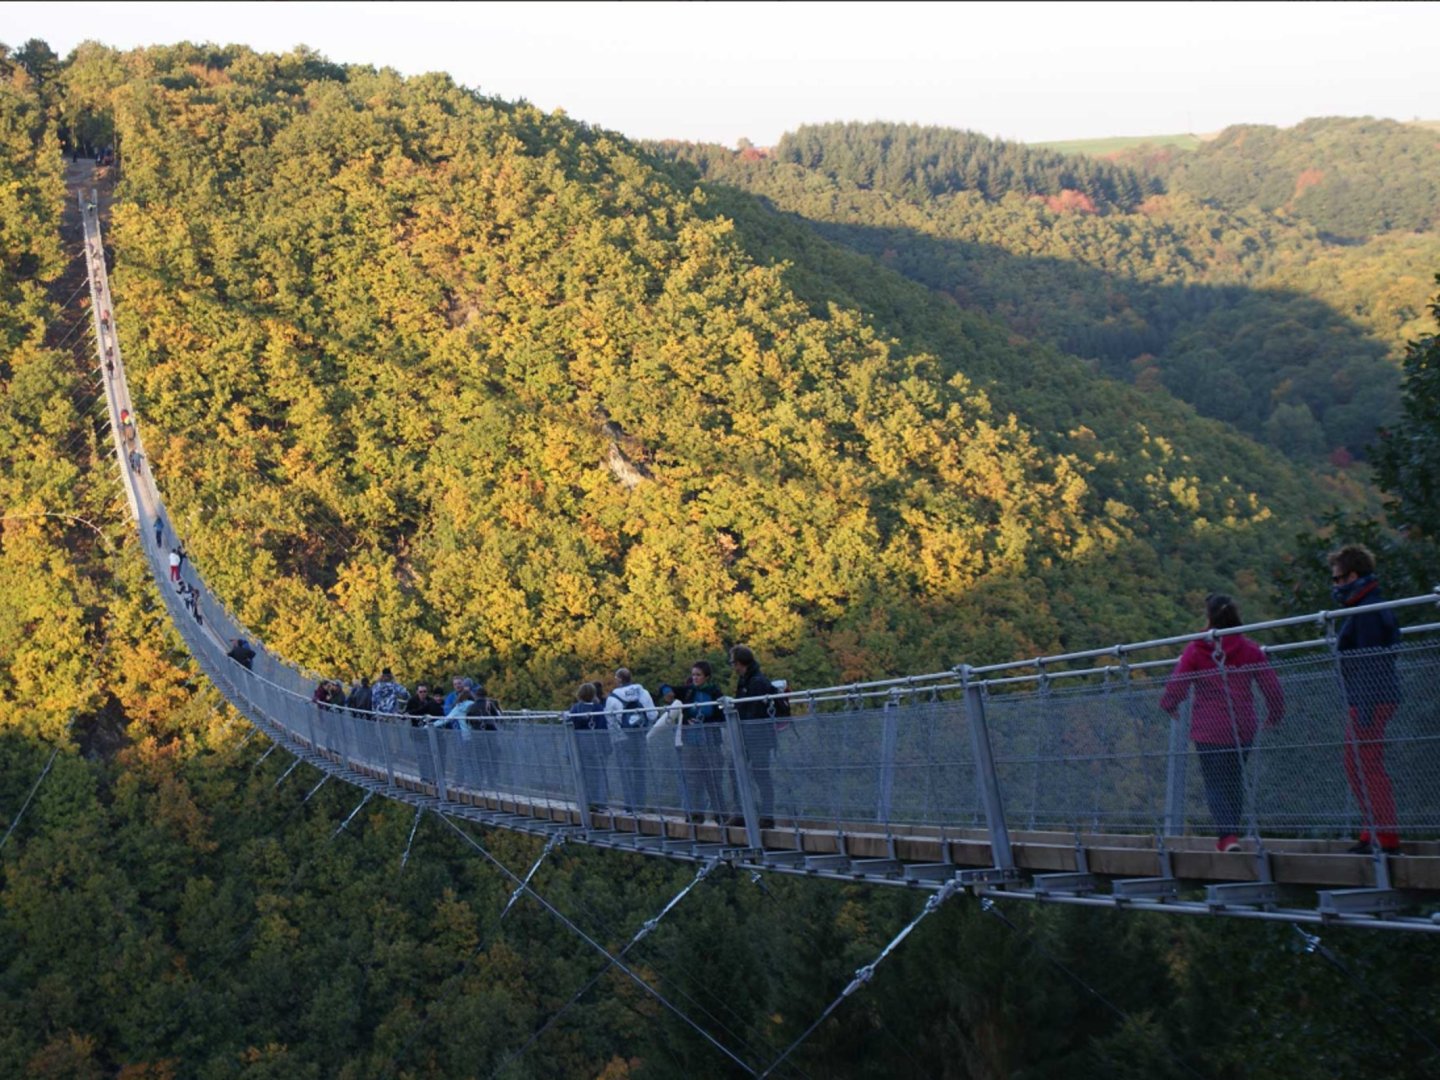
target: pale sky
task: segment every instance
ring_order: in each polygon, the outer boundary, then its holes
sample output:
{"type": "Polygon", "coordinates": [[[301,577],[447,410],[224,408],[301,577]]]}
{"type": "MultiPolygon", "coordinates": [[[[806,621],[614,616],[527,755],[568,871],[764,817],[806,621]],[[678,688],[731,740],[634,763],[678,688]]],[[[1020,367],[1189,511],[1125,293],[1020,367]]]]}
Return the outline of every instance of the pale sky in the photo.
{"type": "Polygon", "coordinates": [[[875,119],[936,124],[1028,141],[1143,134],[1203,133],[1241,122],[1289,125],[1310,116],[1347,115],[1440,119],[1432,51],[1440,35],[1440,3],[671,3],[8,3],[0,7],[0,40],[14,48],[33,36],[43,38],[62,56],[87,37],[121,48],[181,41],[246,44],[270,53],[306,43],[336,62],[388,66],[408,75],[437,69],[484,93],[535,104],[637,138],[674,138],[735,144],[742,136],[763,147],[804,122],[875,119]]]}

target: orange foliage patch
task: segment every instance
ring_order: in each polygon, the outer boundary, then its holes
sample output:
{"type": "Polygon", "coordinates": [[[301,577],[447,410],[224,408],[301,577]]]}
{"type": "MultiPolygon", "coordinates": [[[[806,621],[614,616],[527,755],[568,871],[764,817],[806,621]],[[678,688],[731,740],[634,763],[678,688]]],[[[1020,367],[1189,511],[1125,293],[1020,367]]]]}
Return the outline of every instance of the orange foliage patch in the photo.
{"type": "Polygon", "coordinates": [[[1297,200],[1306,190],[1319,184],[1325,179],[1325,173],[1320,169],[1306,169],[1297,176],[1292,201],[1297,200]]]}
{"type": "Polygon", "coordinates": [[[1055,213],[1082,213],[1093,214],[1097,213],[1097,209],[1092,199],[1084,193],[1073,189],[1065,189],[1058,195],[1045,197],[1044,201],[1048,209],[1055,213]]]}

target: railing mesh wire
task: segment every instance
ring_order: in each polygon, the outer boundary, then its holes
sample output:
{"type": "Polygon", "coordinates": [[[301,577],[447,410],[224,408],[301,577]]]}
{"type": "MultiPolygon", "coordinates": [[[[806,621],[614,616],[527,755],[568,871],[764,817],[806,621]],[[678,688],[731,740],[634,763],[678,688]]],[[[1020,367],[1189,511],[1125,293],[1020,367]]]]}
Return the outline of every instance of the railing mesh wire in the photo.
{"type": "MultiPolygon", "coordinates": [[[[352,769],[439,793],[567,810],[612,808],[697,822],[735,820],[743,813],[736,754],[743,755],[756,813],[764,820],[840,829],[972,828],[985,826],[969,707],[955,679],[864,693],[846,687],[796,696],[792,718],[686,724],[650,732],[574,731],[558,712],[498,717],[492,730],[427,727],[313,703],[314,677],[252,642],[258,655],[248,671],[225,655],[230,641],[249,634],[204,587],[188,564],[182,578],[198,590],[189,604],[170,581],[167,545],[153,542],[153,523],[164,507],[137,435],[118,452],[141,524],[141,543],[174,625],[198,662],[235,706],[352,769]],[[129,451],[140,451],[139,469],[131,468],[129,451]]],[[[1132,671],[1121,664],[1080,679],[1006,678],[979,685],[1006,825],[1013,831],[1210,834],[1231,829],[1249,835],[1331,838],[1351,836],[1389,814],[1368,781],[1380,775],[1393,787],[1394,821],[1377,823],[1411,837],[1440,835],[1440,634],[1418,634],[1385,655],[1340,654],[1327,645],[1277,655],[1272,664],[1284,701],[1283,720],[1266,727],[1267,705],[1253,680],[1230,676],[1229,710],[1247,697],[1258,726],[1252,736],[1237,719],[1227,745],[1197,749],[1186,730],[1205,672],[1179,684],[1182,699],[1176,720],[1160,708],[1169,672],[1150,663],[1132,671]],[[1369,716],[1375,695],[1397,697],[1390,714],[1358,724],[1349,717],[1357,698],[1369,716]],[[1392,662],[1399,694],[1366,685],[1392,662]],[[1384,761],[1379,773],[1364,768],[1365,755],[1384,761]]],[[[117,342],[105,337],[119,372],[109,380],[112,423],[128,404],[117,342]]],[[[113,310],[103,274],[92,257],[96,310],[113,310]]]]}

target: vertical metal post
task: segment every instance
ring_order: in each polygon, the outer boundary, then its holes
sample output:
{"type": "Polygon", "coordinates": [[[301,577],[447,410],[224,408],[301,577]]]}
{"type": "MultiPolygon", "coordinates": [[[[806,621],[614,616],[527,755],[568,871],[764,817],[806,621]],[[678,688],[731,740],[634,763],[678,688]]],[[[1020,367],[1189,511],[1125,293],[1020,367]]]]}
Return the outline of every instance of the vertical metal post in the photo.
{"type": "Polygon", "coordinates": [[[327,748],[339,754],[341,767],[347,770],[353,768],[352,762],[363,763],[360,751],[356,747],[350,718],[340,706],[327,713],[325,724],[327,731],[327,748]],[[328,745],[333,739],[335,745],[328,745]]]}
{"type": "Polygon", "coordinates": [[[567,737],[567,742],[581,826],[588,832],[593,829],[593,823],[587,786],[587,782],[579,749],[578,736],[572,723],[567,719],[562,719],[567,737]]]}
{"type": "MultiPolygon", "coordinates": [[[[311,750],[318,754],[322,751],[317,736],[317,714],[320,706],[316,702],[306,715],[305,720],[311,750]]],[[[323,723],[318,726],[323,727],[323,723]]]]}
{"type": "Polygon", "coordinates": [[[892,690],[882,708],[882,719],[876,818],[878,823],[889,823],[892,809],[895,762],[898,737],[898,714],[900,690],[892,690]]]}
{"type": "Polygon", "coordinates": [[[735,776],[747,838],[747,847],[759,850],[762,844],[754,792],[751,782],[751,774],[741,722],[733,699],[727,696],[722,698],[721,703],[732,745],[732,757],[735,776]]]}
{"type": "Polygon", "coordinates": [[[1031,792],[1026,827],[1032,830],[1036,828],[1041,786],[1042,764],[1049,747],[1050,716],[1051,712],[1049,698],[1050,682],[1042,659],[1036,659],[1038,675],[1036,696],[1040,706],[1031,771],[1031,792]]]}
{"type": "Polygon", "coordinates": [[[1182,702],[1179,714],[1171,720],[1169,733],[1164,821],[1164,834],[1168,836],[1183,835],[1186,818],[1185,809],[1187,793],[1188,737],[1193,700],[1192,694],[1182,702]]]}
{"type": "Polygon", "coordinates": [[[965,707],[977,777],[977,782],[986,816],[994,866],[1002,870],[1013,870],[1015,865],[1007,824],[1005,820],[999,780],[994,761],[984,706],[982,685],[972,682],[970,665],[961,665],[960,671],[965,697],[965,707]]]}
{"type": "Polygon", "coordinates": [[[432,759],[432,765],[434,769],[437,798],[443,803],[447,800],[444,778],[444,771],[442,767],[439,752],[439,743],[437,730],[431,725],[425,728],[432,759]]]}
{"type": "Polygon", "coordinates": [[[361,719],[357,722],[363,722],[371,724],[371,730],[378,740],[381,747],[388,784],[391,789],[397,788],[392,757],[387,734],[371,719],[361,719]]]}

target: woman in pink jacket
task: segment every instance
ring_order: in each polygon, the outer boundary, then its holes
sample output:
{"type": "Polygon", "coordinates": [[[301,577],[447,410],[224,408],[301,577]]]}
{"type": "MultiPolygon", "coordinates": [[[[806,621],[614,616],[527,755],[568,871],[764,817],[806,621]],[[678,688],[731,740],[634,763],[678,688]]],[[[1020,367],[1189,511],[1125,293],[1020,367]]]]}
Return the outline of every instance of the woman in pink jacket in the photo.
{"type": "MultiPolygon", "coordinates": [[[[1190,736],[1196,747],[1209,808],[1218,831],[1217,851],[1226,852],[1237,848],[1244,802],[1243,767],[1258,726],[1252,683],[1266,702],[1265,727],[1274,728],[1283,718],[1285,703],[1280,683],[1261,649],[1244,635],[1231,635],[1192,642],[1186,647],[1161,696],[1160,707],[1172,716],[1193,689],[1190,736]]],[[[1224,630],[1242,625],[1234,600],[1225,594],[1211,594],[1205,601],[1209,630],[1224,630]]]]}

